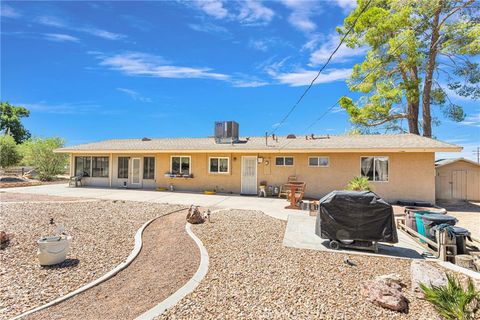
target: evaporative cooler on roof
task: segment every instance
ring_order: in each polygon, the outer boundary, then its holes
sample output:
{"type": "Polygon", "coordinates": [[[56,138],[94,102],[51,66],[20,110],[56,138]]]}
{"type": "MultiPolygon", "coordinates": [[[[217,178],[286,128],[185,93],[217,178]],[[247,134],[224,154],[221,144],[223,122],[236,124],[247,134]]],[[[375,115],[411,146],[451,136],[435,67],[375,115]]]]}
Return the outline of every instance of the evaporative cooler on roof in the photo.
{"type": "Polygon", "coordinates": [[[234,121],[217,121],[215,123],[214,134],[215,138],[215,142],[220,144],[223,143],[234,143],[238,142],[239,138],[239,124],[234,121]]]}

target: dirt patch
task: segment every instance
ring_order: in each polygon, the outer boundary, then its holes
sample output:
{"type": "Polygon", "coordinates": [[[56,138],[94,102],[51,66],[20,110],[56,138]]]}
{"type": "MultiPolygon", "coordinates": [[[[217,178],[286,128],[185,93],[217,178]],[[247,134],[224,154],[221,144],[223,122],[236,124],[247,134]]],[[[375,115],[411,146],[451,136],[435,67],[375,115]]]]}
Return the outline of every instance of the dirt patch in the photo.
{"type": "Polygon", "coordinates": [[[83,200],[82,198],[68,197],[54,196],[34,194],[18,193],[0,192],[0,202],[28,202],[51,201],[49,202],[58,201],[74,201],[83,200]]]}
{"type": "Polygon", "coordinates": [[[200,256],[198,248],[194,242],[185,231],[185,223],[186,210],[156,220],[145,230],[143,238],[144,246],[140,254],[129,267],[111,279],[81,294],[58,305],[32,315],[29,319],[78,319],[80,310],[83,319],[132,319],[155,306],[173,293],[186,283],[193,276],[197,269],[200,261],[200,256]]]}

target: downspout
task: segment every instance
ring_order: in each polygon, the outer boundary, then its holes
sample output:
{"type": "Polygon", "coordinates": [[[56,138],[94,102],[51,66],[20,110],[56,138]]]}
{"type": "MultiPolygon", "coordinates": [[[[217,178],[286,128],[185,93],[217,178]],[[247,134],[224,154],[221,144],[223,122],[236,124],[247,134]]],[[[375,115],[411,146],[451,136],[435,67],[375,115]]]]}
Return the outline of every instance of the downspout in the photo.
{"type": "Polygon", "coordinates": [[[109,186],[111,189],[112,185],[112,181],[113,167],[113,155],[111,152],[109,158],[110,158],[109,163],[110,163],[109,168],[109,186]]]}
{"type": "Polygon", "coordinates": [[[75,174],[74,169],[75,171],[74,164],[74,158],[72,153],[70,153],[70,167],[69,169],[70,173],[70,177],[73,177],[75,174]]]}

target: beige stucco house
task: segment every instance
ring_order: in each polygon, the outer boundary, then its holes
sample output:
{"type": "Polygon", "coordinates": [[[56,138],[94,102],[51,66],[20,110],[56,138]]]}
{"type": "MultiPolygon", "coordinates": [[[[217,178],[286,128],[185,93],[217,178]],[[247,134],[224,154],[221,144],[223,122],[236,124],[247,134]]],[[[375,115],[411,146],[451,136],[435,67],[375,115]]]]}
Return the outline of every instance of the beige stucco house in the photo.
{"type": "Polygon", "coordinates": [[[306,182],[306,196],[318,198],[333,190],[343,189],[354,176],[366,176],[370,179],[373,190],[389,201],[403,199],[435,202],[435,152],[454,152],[462,150],[459,146],[411,134],[395,135],[358,135],[282,137],[255,137],[234,139],[229,143],[222,143],[214,138],[189,138],[127,139],[110,140],[68,147],[56,151],[70,154],[71,175],[84,174],[83,182],[90,186],[140,188],[174,187],[178,191],[195,191],[214,190],[218,192],[242,194],[257,194],[260,182],[265,181],[270,186],[279,186],[287,182],[288,176],[295,176],[297,180],[306,182]]]}
{"type": "Polygon", "coordinates": [[[454,159],[444,159],[436,162],[436,198],[443,200],[467,200],[480,201],[480,164],[464,158],[456,158],[454,159]]]}

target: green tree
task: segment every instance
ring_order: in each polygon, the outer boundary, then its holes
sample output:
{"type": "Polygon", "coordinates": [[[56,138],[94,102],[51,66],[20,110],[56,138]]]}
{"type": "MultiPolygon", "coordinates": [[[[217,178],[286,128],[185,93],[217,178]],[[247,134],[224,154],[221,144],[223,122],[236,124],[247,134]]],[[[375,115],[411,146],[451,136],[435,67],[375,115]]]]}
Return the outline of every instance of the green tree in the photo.
{"type": "Polygon", "coordinates": [[[4,131],[6,134],[10,134],[14,139],[17,144],[19,144],[26,140],[30,138],[30,133],[25,128],[21,122],[21,119],[29,116],[30,112],[26,108],[19,106],[14,106],[7,102],[0,102],[0,130],[4,131]]]}
{"type": "MultiPolygon", "coordinates": [[[[364,61],[354,66],[352,75],[347,82],[351,91],[361,92],[363,96],[355,102],[349,97],[341,97],[340,104],[348,113],[353,124],[367,131],[371,128],[382,126],[388,130],[403,131],[403,120],[408,121],[408,132],[420,135],[419,116],[421,110],[423,136],[432,137],[432,121],[435,125],[439,121],[432,117],[431,105],[439,106],[447,118],[456,121],[463,121],[465,115],[461,106],[451,102],[449,97],[452,93],[475,99],[480,99],[480,71],[478,63],[472,61],[472,57],[480,53],[480,2],[472,0],[372,0],[369,6],[359,18],[353,30],[347,37],[347,45],[352,48],[364,47],[369,48],[364,61]]],[[[344,21],[344,26],[337,29],[340,34],[345,34],[369,0],[358,0],[358,6],[344,21]]]]}
{"type": "Polygon", "coordinates": [[[20,162],[21,158],[18,148],[12,136],[7,134],[3,134],[5,135],[0,136],[0,167],[4,168],[12,166],[17,164],[20,162]]]}
{"type": "Polygon", "coordinates": [[[56,175],[64,173],[67,162],[67,157],[65,154],[55,153],[54,150],[63,147],[65,143],[63,139],[56,137],[42,139],[37,137],[35,137],[26,141],[20,146],[24,157],[23,161],[27,165],[33,166],[37,171],[41,180],[46,181],[51,180],[56,175]]]}

